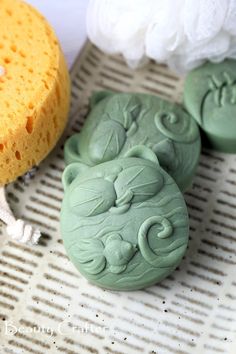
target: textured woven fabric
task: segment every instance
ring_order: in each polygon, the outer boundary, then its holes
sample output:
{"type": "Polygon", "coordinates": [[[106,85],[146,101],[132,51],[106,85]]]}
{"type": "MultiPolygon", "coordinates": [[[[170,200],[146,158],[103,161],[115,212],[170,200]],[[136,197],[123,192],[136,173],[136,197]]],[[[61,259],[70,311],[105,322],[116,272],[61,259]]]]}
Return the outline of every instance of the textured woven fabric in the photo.
{"type": "Polygon", "coordinates": [[[102,50],[108,53],[122,53],[130,66],[135,67],[143,63],[146,58],[151,58],[159,62],[167,63],[174,71],[181,73],[188,71],[201,64],[208,59],[214,62],[220,61],[227,57],[236,58],[236,0],[163,0],[90,0],[87,15],[87,29],[89,38],[102,50]]]}

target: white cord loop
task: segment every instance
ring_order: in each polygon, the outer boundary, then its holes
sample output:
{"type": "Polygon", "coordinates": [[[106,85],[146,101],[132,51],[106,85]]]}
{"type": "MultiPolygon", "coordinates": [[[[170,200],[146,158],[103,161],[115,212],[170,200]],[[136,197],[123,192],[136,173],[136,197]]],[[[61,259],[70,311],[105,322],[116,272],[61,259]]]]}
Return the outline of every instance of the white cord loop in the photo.
{"type": "Polygon", "coordinates": [[[5,194],[5,188],[1,186],[0,191],[0,220],[2,220],[6,225],[6,230],[8,235],[13,239],[18,241],[18,242],[30,245],[34,245],[37,244],[39,239],[41,235],[40,231],[37,229],[35,229],[24,221],[20,219],[16,220],[7,202],[5,194]]]}

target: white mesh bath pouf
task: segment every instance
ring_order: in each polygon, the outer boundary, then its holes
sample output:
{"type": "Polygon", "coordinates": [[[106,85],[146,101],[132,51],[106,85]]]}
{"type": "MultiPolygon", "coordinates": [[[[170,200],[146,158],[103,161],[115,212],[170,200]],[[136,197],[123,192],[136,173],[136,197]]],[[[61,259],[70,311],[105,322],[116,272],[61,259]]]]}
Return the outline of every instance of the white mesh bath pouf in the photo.
{"type": "Polygon", "coordinates": [[[135,67],[143,63],[145,59],[153,59],[158,62],[165,63],[172,69],[178,73],[184,73],[202,64],[207,60],[218,62],[228,58],[236,58],[236,0],[175,0],[135,0],[90,0],[87,15],[87,32],[91,41],[103,51],[111,54],[121,53],[131,67],[135,67]]]}
{"type": "Polygon", "coordinates": [[[5,225],[6,223],[6,231],[8,235],[19,242],[30,245],[34,245],[37,244],[41,234],[39,230],[34,228],[21,219],[16,219],[13,214],[13,213],[10,208],[6,199],[5,188],[6,187],[0,187],[0,219],[5,225]]]}

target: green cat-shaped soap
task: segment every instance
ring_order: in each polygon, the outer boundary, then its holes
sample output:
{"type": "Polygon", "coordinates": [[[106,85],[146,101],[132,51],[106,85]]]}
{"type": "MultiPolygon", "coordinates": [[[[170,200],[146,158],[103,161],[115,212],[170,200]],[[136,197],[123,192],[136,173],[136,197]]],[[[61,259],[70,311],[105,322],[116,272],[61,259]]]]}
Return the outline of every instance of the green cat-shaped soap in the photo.
{"type": "Polygon", "coordinates": [[[185,81],[184,90],[184,102],[186,107],[190,113],[196,120],[204,132],[209,146],[220,151],[225,152],[236,153],[236,60],[225,60],[224,62],[218,63],[211,63],[209,62],[189,73],[185,81]]]}
{"type": "Polygon", "coordinates": [[[196,123],[191,117],[181,106],[164,100],[159,97],[146,94],[99,92],[93,95],[91,99],[91,108],[81,133],[76,134],[69,139],[65,146],[65,160],[67,164],[74,162],[81,162],[86,164],[92,166],[124,156],[129,149],[137,145],[144,145],[150,148],[157,156],[161,166],[174,178],[181,190],[185,190],[191,183],[198,163],[201,145],[199,131],[196,123]]]}
{"type": "Polygon", "coordinates": [[[91,282],[101,287],[114,290],[132,290],[144,288],[160,281],[171,273],[179,264],[186,250],[189,236],[189,222],[187,210],[184,199],[177,185],[171,177],[161,168],[154,152],[144,146],[136,146],[119,159],[106,162],[90,167],[79,162],[68,165],[63,174],[63,183],[65,191],[61,212],[61,229],[64,245],[69,257],[79,271],[91,282]]]}

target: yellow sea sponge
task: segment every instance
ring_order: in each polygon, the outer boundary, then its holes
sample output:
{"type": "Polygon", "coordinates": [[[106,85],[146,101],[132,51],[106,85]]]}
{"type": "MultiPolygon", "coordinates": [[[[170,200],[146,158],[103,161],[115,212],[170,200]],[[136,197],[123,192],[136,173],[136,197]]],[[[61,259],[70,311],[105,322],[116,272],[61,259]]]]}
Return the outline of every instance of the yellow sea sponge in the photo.
{"type": "Polygon", "coordinates": [[[70,91],[69,76],[63,55],[57,39],[52,29],[45,19],[31,6],[19,0],[0,0],[0,186],[12,181],[27,171],[33,166],[38,164],[49,152],[53,148],[64,129],[68,115],[70,91]]]}

